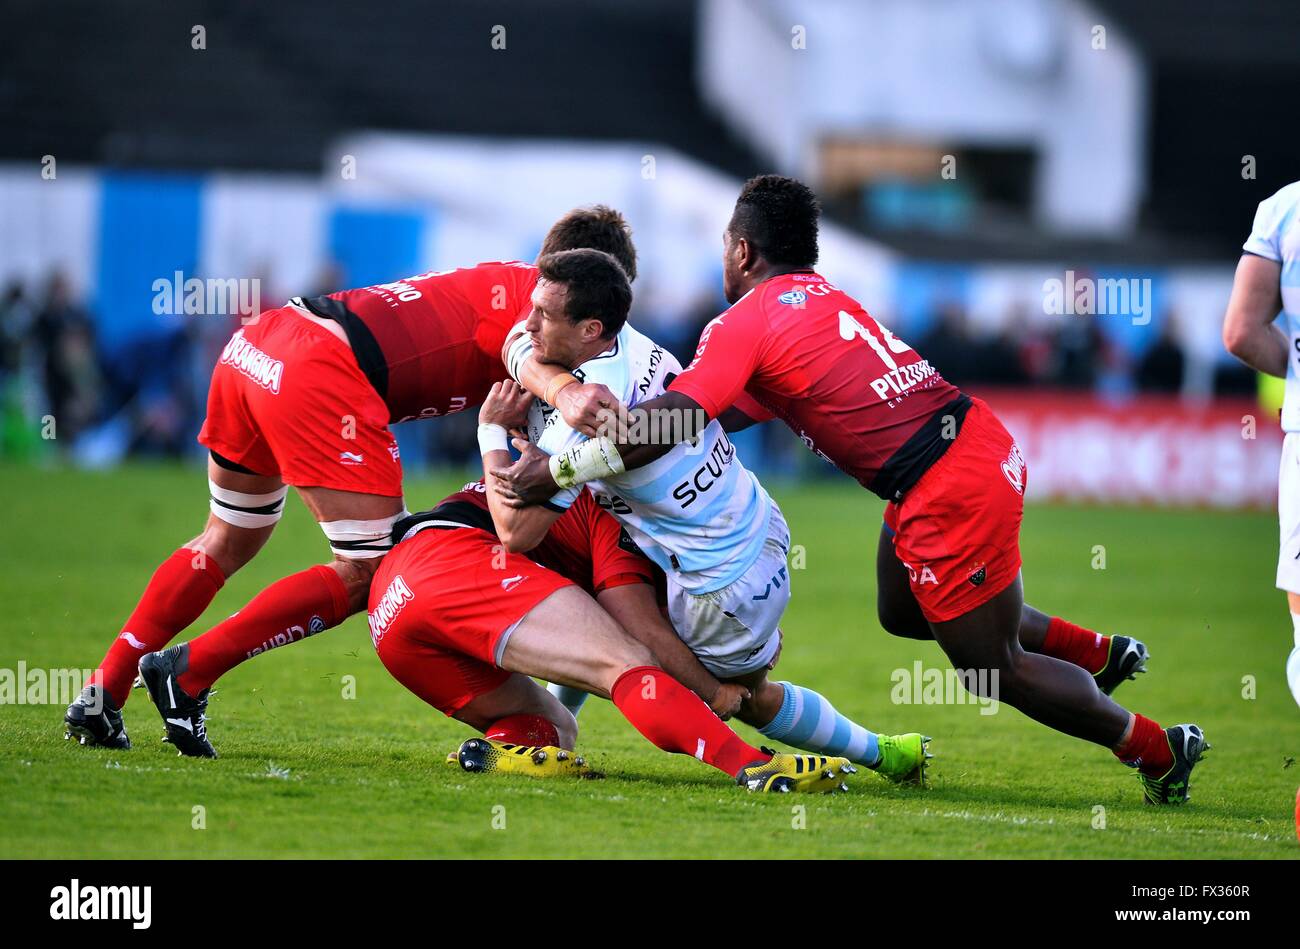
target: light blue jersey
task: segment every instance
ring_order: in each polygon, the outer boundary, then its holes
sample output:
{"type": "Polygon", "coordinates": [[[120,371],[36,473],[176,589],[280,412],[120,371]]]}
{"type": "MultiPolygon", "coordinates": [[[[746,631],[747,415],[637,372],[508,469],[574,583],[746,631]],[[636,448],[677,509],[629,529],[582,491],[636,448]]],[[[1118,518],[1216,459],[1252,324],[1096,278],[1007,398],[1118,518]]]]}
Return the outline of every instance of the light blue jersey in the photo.
{"type": "Polygon", "coordinates": [[[1289,355],[1281,421],[1283,430],[1289,433],[1300,432],[1300,181],[1286,186],[1259,204],[1251,234],[1243,246],[1244,251],[1275,261],[1281,265],[1281,288],[1283,331],[1287,335],[1289,355]]]}
{"type": "MultiPolygon", "coordinates": [[[[685,590],[696,595],[720,590],[741,577],[759,558],[767,533],[772,500],[756,479],[741,463],[734,446],[715,419],[694,443],[681,443],[651,464],[608,479],[587,483],[599,505],[617,517],[642,550],[685,590]]],[[[573,370],[583,382],[604,384],[629,408],[662,395],[668,383],[682,368],[674,356],[626,323],[609,349],[573,370]]],[[[529,414],[529,438],[548,455],[566,451],[586,438],[566,425],[560,413],[537,399],[529,414]]],[[[509,361],[513,374],[532,350],[526,335],[510,349],[509,361]]],[[[557,508],[568,509],[582,488],[561,490],[550,503],[557,508]]]]}

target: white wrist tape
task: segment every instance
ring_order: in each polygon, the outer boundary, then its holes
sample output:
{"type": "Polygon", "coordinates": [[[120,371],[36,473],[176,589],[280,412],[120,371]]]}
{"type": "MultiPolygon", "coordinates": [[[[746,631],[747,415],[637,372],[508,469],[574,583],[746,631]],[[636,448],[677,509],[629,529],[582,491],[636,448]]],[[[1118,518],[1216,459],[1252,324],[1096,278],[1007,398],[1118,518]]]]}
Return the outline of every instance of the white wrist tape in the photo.
{"type": "Polygon", "coordinates": [[[481,455],[485,455],[492,451],[509,451],[509,440],[507,431],[502,425],[491,423],[483,423],[478,426],[477,435],[481,455]]]}
{"type": "Polygon", "coordinates": [[[570,488],[592,480],[598,480],[618,475],[625,471],[625,466],[615,444],[608,438],[603,436],[584,441],[570,450],[550,456],[549,465],[554,482],[561,488],[570,488]]]}

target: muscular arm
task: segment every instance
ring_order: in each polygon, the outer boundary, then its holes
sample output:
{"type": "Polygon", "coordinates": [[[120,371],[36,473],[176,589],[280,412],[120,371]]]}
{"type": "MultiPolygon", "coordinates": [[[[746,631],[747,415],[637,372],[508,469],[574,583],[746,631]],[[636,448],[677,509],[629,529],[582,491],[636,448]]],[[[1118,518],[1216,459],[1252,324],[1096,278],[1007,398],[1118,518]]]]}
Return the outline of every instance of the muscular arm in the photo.
{"type": "MultiPolygon", "coordinates": [[[[511,507],[492,489],[485,492],[498,537],[507,550],[513,553],[524,553],[533,549],[544,539],[549,528],[562,514],[544,506],[511,507]]],[[[508,451],[495,450],[482,455],[485,482],[490,485],[494,479],[492,472],[494,468],[507,467],[513,462],[508,451]]]]}
{"type": "Polygon", "coordinates": [[[1280,293],[1280,263],[1252,254],[1243,254],[1238,265],[1224,322],[1223,337],[1227,350],[1244,363],[1259,371],[1278,377],[1285,377],[1289,355],[1287,337],[1272,323],[1282,308],[1280,293]]]}
{"type": "Polygon", "coordinates": [[[717,696],[721,683],[705,669],[694,654],[678,636],[657,605],[653,588],[648,583],[631,583],[604,590],[597,597],[598,602],[630,635],[648,648],[670,675],[699,695],[707,703],[712,703],[717,696]]]}

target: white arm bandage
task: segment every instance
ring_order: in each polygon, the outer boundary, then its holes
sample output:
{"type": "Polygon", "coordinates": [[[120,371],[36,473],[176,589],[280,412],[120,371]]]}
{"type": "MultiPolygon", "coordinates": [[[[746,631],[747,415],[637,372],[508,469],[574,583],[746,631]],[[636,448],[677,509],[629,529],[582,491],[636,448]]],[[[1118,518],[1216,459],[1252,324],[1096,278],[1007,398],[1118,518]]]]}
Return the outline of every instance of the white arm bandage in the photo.
{"type": "Polygon", "coordinates": [[[555,483],[562,488],[571,488],[589,481],[602,479],[618,475],[625,471],[624,463],[613,441],[605,436],[585,440],[571,449],[552,455],[549,461],[550,470],[555,483]]]}
{"type": "Polygon", "coordinates": [[[481,455],[485,455],[495,450],[509,451],[509,440],[507,431],[502,425],[491,423],[481,423],[476,431],[481,455]]]}

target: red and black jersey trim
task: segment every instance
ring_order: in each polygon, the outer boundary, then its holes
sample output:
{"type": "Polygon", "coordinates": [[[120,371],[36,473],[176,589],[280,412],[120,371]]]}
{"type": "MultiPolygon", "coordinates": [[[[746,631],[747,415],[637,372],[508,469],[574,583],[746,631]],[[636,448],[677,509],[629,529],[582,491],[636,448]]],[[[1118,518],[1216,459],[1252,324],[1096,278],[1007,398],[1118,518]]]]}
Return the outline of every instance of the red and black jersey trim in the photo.
{"type": "Polygon", "coordinates": [[[423,526],[427,529],[456,529],[465,527],[483,530],[496,536],[496,529],[489,510],[468,501],[460,500],[447,500],[430,510],[416,513],[400,519],[394,525],[392,531],[393,544],[397,544],[423,526]]]}
{"type": "Polygon", "coordinates": [[[888,501],[900,501],[904,495],[949,448],[959,433],[965,417],[972,404],[969,396],[959,392],[957,397],[940,408],[917,429],[890,457],[867,486],[869,490],[888,501]],[[954,426],[949,437],[945,437],[945,427],[954,426]]]}
{"type": "Polygon", "coordinates": [[[303,306],[313,314],[321,318],[333,320],[342,326],[360,368],[381,398],[387,399],[388,383],[388,362],[378,342],[369,328],[361,318],[346,307],[342,301],[323,295],[307,298],[299,298],[303,306]]]}

